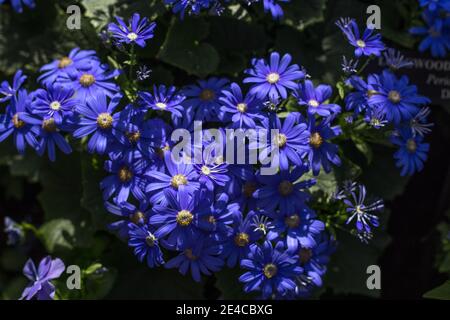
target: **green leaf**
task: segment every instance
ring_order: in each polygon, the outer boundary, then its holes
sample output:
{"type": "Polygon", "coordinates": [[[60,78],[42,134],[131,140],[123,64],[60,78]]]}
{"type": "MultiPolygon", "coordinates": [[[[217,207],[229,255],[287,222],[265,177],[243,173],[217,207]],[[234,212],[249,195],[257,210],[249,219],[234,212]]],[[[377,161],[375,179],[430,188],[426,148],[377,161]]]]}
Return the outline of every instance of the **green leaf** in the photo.
{"type": "Polygon", "coordinates": [[[367,162],[369,165],[372,161],[373,157],[373,153],[371,148],[369,144],[361,138],[357,136],[353,135],[351,137],[357,149],[366,157],[367,161],[367,162]]]}
{"type": "Polygon", "coordinates": [[[38,233],[46,249],[49,253],[53,253],[57,251],[73,249],[75,241],[74,237],[75,235],[75,227],[71,221],[67,219],[57,219],[46,222],[39,228],[38,233]]]}
{"type": "Polygon", "coordinates": [[[209,33],[209,24],[205,21],[201,19],[187,19],[180,22],[178,18],[174,18],[168,32],[164,43],[161,47],[158,56],[162,61],[182,69],[188,73],[200,77],[204,77],[214,72],[217,68],[219,64],[219,55],[215,48],[209,44],[202,42],[209,33]]]}
{"type": "Polygon", "coordinates": [[[445,300],[450,300],[450,280],[448,280],[443,284],[433,289],[424,294],[424,298],[432,299],[445,300]]]}
{"type": "Polygon", "coordinates": [[[101,299],[105,297],[112,289],[116,279],[117,273],[116,269],[111,269],[105,268],[99,263],[92,265],[86,269],[85,274],[86,275],[83,279],[83,299],[101,299]]]}
{"type": "Polygon", "coordinates": [[[283,18],[282,22],[301,31],[307,27],[313,24],[324,21],[324,12],[326,8],[327,0],[304,0],[300,1],[293,1],[282,5],[285,13],[285,17],[283,18]]]}
{"type": "Polygon", "coordinates": [[[111,16],[109,13],[108,8],[116,5],[117,0],[82,0],[82,3],[86,10],[85,16],[91,19],[92,25],[97,28],[100,28],[106,25],[110,20],[111,16]]]}

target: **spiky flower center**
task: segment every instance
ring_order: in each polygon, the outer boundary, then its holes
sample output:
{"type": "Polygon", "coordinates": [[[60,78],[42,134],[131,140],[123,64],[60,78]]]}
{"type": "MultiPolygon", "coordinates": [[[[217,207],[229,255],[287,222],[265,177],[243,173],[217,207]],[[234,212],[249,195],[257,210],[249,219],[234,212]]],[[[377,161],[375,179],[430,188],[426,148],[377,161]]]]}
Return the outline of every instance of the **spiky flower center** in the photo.
{"type": "Polygon", "coordinates": [[[285,224],[290,228],[295,228],[299,226],[300,224],[300,218],[298,214],[294,214],[285,218],[285,224]]]}
{"type": "Polygon", "coordinates": [[[247,111],[248,107],[246,103],[238,103],[236,107],[239,112],[244,113],[247,111]]]}
{"type": "Polygon", "coordinates": [[[17,114],[15,114],[12,118],[12,122],[15,128],[19,129],[25,126],[25,122],[19,119],[19,115],[17,114]]]}
{"type": "Polygon", "coordinates": [[[171,184],[174,188],[179,189],[177,188],[181,185],[186,185],[187,183],[187,179],[185,175],[181,174],[176,174],[178,175],[173,176],[171,180],[171,184]]]}
{"type": "Polygon", "coordinates": [[[406,145],[406,149],[407,147],[408,152],[413,153],[415,153],[417,149],[417,144],[414,139],[408,139],[406,145]]]}
{"type": "Polygon", "coordinates": [[[61,69],[62,69],[72,64],[73,62],[74,61],[70,58],[68,57],[64,57],[60,59],[58,64],[58,68],[61,69]]]}
{"type": "Polygon", "coordinates": [[[50,103],[50,108],[55,111],[56,111],[60,110],[61,106],[60,102],[58,101],[54,101],[50,103]]]}
{"type": "Polygon", "coordinates": [[[316,108],[320,105],[318,101],[314,99],[310,99],[312,100],[309,100],[308,105],[309,103],[309,106],[316,108]]]}
{"type": "Polygon", "coordinates": [[[252,182],[246,182],[243,187],[243,189],[242,191],[245,197],[249,198],[252,197],[253,193],[255,192],[257,188],[256,183],[252,182]]]}
{"type": "Polygon", "coordinates": [[[83,87],[88,87],[92,85],[95,81],[95,77],[91,74],[84,74],[80,77],[79,82],[83,87]]]}
{"type": "Polygon", "coordinates": [[[210,168],[206,166],[202,166],[201,171],[204,175],[209,175],[211,172],[210,168]]]}
{"type": "Polygon", "coordinates": [[[210,101],[215,99],[215,92],[212,90],[208,89],[204,89],[200,94],[200,99],[204,101],[210,101]]]}
{"type": "Polygon", "coordinates": [[[135,224],[138,224],[145,219],[145,215],[144,213],[140,211],[137,211],[130,216],[130,220],[135,224]]]}
{"type": "Polygon", "coordinates": [[[305,264],[306,263],[310,260],[312,255],[312,251],[311,249],[303,248],[299,250],[299,257],[301,264],[305,264]]]}
{"type": "Polygon", "coordinates": [[[185,227],[189,226],[193,220],[193,216],[191,212],[187,210],[182,210],[178,212],[176,217],[176,221],[180,226],[185,227]]]}
{"type": "Polygon", "coordinates": [[[56,126],[54,118],[50,118],[42,121],[42,127],[45,131],[50,132],[55,132],[57,130],[57,126],[56,126]]]}
{"type": "Polygon", "coordinates": [[[285,134],[281,134],[281,133],[276,135],[275,140],[279,148],[281,148],[285,146],[287,142],[287,138],[285,134]]]}
{"type": "Polygon", "coordinates": [[[236,235],[234,239],[235,244],[240,247],[244,247],[248,245],[249,243],[249,236],[247,233],[241,232],[236,235]]]}
{"type": "Polygon", "coordinates": [[[389,100],[394,103],[399,103],[401,100],[401,96],[399,92],[395,90],[393,90],[389,92],[388,97],[389,100]]]}
{"type": "Polygon", "coordinates": [[[356,41],[356,43],[358,47],[363,48],[367,47],[366,46],[366,45],[365,41],[364,41],[360,39],[356,41]]]}
{"type": "Polygon", "coordinates": [[[121,181],[125,183],[130,181],[133,177],[133,175],[132,171],[130,171],[128,167],[124,166],[125,167],[120,168],[118,172],[118,176],[120,180],[121,181]]]}
{"type": "Polygon", "coordinates": [[[184,249],[184,254],[188,259],[192,261],[192,260],[196,260],[198,258],[193,254],[192,249],[186,249],[185,251],[184,249]]]}
{"type": "Polygon", "coordinates": [[[270,263],[265,265],[263,271],[266,278],[270,279],[276,275],[278,270],[276,265],[270,263]]]}
{"type": "Polygon", "coordinates": [[[323,143],[323,139],[319,133],[317,132],[315,132],[311,134],[310,139],[310,145],[311,145],[315,148],[319,148],[323,143]]]}
{"type": "Polygon", "coordinates": [[[113,123],[113,119],[111,115],[108,113],[100,113],[97,118],[97,125],[102,129],[106,130],[111,128],[113,123]]]}
{"type": "Polygon", "coordinates": [[[138,35],[136,33],[132,32],[131,32],[127,34],[127,38],[131,41],[135,41],[138,37],[138,35]]]}
{"type": "Polygon", "coordinates": [[[162,102],[159,102],[155,104],[157,108],[161,109],[163,110],[167,108],[167,104],[166,104],[162,102]]]}
{"type": "Polygon", "coordinates": [[[151,247],[153,247],[154,246],[156,241],[156,237],[152,234],[149,234],[145,239],[147,245],[151,247]]]}
{"type": "Polygon", "coordinates": [[[279,194],[283,196],[287,196],[291,194],[293,191],[293,185],[291,181],[285,180],[280,183],[278,187],[279,194]]]}

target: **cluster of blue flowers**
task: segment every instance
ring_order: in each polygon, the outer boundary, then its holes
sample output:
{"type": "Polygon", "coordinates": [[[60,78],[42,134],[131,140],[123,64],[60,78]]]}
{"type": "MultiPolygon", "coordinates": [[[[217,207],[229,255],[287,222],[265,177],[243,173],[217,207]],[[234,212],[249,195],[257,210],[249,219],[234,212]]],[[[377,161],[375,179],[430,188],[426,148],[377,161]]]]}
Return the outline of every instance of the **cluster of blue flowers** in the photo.
{"type": "Polygon", "coordinates": [[[369,74],[366,80],[357,75],[352,64],[359,63],[353,61],[349,62],[346,58],[343,69],[347,74],[346,84],[354,90],[345,97],[345,109],[353,113],[346,119],[351,123],[361,116],[367,124],[376,129],[388,126],[394,128],[390,141],[400,149],[393,156],[397,161],[397,166],[401,168],[401,175],[411,175],[415,172],[422,170],[429,148],[429,144],[424,142],[424,136],[431,131],[432,124],[427,121],[430,110],[426,105],[430,103],[429,99],[418,94],[417,86],[410,84],[407,76],[398,76],[394,73],[398,70],[411,64],[400,53],[393,49],[385,50],[384,46],[377,35],[372,35],[373,30],[366,29],[363,36],[359,37],[358,29],[354,20],[348,18],[339,20],[337,24],[352,45],[356,47],[354,55],[358,58],[364,55],[371,55],[380,56],[384,50],[383,57],[388,68],[377,74],[369,74]]]}
{"type": "MultiPolygon", "coordinates": [[[[129,243],[137,258],[152,268],[163,265],[167,268],[176,268],[183,274],[190,273],[195,281],[222,268],[239,266],[247,271],[239,278],[246,292],[258,291],[263,298],[291,298],[307,296],[315,287],[320,286],[335,242],[308,203],[311,197],[308,190],[317,181],[305,177],[310,171],[315,176],[341,164],[338,147],[332,140],[342,133],[341,127],[334,124],[343,111],[339,105],[332,102],[332,87],[324,84],[316,85],[310,81],[304,69],[293,63],[290,55],[271,52],[269,59],[253,59],[241,84],[213,77],[182,88],[160,85],[149,91],[140,91],[132,98],[125,99],[114,79],[123,73],[102,63],[94,51],[81,50],[77,48],[64,57],[42,67],[39,79],[42,88],[28,93],[22,86],[26,78],[21,71],[17,72],[11,85],[5,81],[0,85],[0,103],[6,104],[6,113],[0,116],[0,142],[12,135],[18,151],[23,154],[27,145],[42,155],[46,152],[51,160],[56,159],[56,149],[69,154],[72,149],[66,139],[69,134],[80,140],[90,153],[106,157],[104,168],[108,175],[100,184],[107,210],[119,219],[108,227],[129,243]],[[225,144],[225,129],[278,130],[258,156],[262,164],[272,155],[279,165],[275,175],[263,175],[261,165],[228,163],[213,147],[223,143],[223,150],[231,147],[225,144]],[[190,159],[195,157],[192,153],[175,154],[172,133],[177,127],[193,132],[196,128],[196,121],[201,121],[207,128],[217,128],[223,137],[220,142],[211,138],[207,129],[203,130],[203,140],[191,142],[190,151],[200,147],[202,162],[175,161],[174,156],[190,159]],[[281,112],[288,101],[296,101],[298,111],[286,114],[281,112]]],[[[347,82],[356,89],[345,98],[346,109],[352,111],[354,117],[362,114],[368,123],[378,128],[390,122],[397,130],[391,141],[401,147],[395,156],[407,175],[422,168],[428,146],[422,142],[422,135],[430,130],[425,122],[427,113],[418,106],[428,102],[405,77],[398,78],[389,70],[369,77],[367,81],[352,75],[347,82]]],[[[355,221],[360,238],[367,239],[372,227],[378,226],[378,218],[372,213],[384,207],[380,201],[365,205],[366,187],[353,185],[341,196],[347,207],[348,223],[355,221]]],[[[153,36],[155,24],[135,13],[128,23],[119,18],[108,26],[109,35],[115,44],[129,50],[135,46],[144,47],[153,36]]],[[[339,25],[355,50],[356,57],[380,55],[384,48],[379,36],[367,29],[361,37],[353,19],[341,20],[339,25]]],[[[247,141],[243,150],[233,150],[235,155],[248,152],[256,147],[247,141]]]]}
{"type": "Polygon", "coordinates": [[[419,0],[420,6],[424,8],[422,15],[423,20],[426,25],[418,27],[412,27],[409,32],[414,35],[422,36],[423,38],[419,46],[419,50],[422,52],[430,50],[433,57],[445,57],[450,49],[450,0],[419,0]]]}
{"type": "Polygon", "coordinates": [[[172,9],[175,14],[179,14],[182,19],[186,14],[191,15],[197,15],[203,12],[207,12],[212,15],[221,15],[225,9],[225,5],[232,3],[240,3],[248,6],[253,4],[262,2],[265,12],[270,12],[274,19],[282,18],[284,13],[280,3],[286,3],[291,1],[289,0],[164,0],[164,3],[172,6],[172,9]]]}

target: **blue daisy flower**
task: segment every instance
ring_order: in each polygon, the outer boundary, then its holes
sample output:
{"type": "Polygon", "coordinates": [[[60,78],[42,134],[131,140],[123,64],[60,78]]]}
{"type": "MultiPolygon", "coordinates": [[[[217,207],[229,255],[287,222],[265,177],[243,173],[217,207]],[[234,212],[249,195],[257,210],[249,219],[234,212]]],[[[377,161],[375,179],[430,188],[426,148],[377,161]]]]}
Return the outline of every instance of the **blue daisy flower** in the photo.
{"type": "Polygon", "coordinates": [[[13,82],[12,87],[7,81],[3,81],[0,86],[0,103],[6,102],[12,99],[16,94],[23,84],[27,78],[27,76],[23,75],[23,74],[22,70],[18,70],[15,74],[13,80],[13,82]]]}
{"type": "Polygon", "coordinates": [[[134,253],[140,262],[146,261],[148,267],[153,268],[164,264],[163,255],[158,240],[153,233],[150,232],[147,225],[136,225],[130,222],[129,226],[128,241],[128,245],[134,249],[134,253]]]}
{"type": "Polygon", "coordinates": [[[219,272],[224,263],[220,256],[223,247],[210,237],[202,237],[200,238],[190,239],[184,243],[180,249],[181,253],[174,258],[168,261],[165,265],[166,268],[177,268],[182,275],[186,275],[189,270],[194,281],[199,282],[201,281],[201,274],[210,275],[214,272],[219,272]]]}
{"type": "MultiPolygon", "coordinates": [[[[35,7],[35,1],[33,0],[10,0],[11,5],[16,12],[21,13],[23,12],[23,7],[24,5],[32,9],[36,8],[35,7]]],[[[6,0],[0,0],[0,4],[1,4],[6,0]]]]}
{"type": "Polygon", "coordinates": [[[222,92],[223,97],[219,98],[223,105],[220,109],[224,116],[222,121],[231,122],[231,128],[250,128],[254,129],[256,126],[255,120],[259,120],[263,119],[261,112],[262,102],[254,95],[249,93],[244,96],[238,84],[232,83],[229,91],[226,90],[222,92]]]}
{"type": "Polygon", "coordinates": [[[385,49],[385,46],[381,40],[381,34],[374,34],[374,29],[366,28],[362,36],[361,35],[357,24],[355,20],[347,18],[342,18],[335,23],[341,30],[347,38],[350,44],[355,47],[355,57],[361,57],[362,55],[369,56],[373,55],[380,56],[382,51],[385,49]]]}
{"type": "Polygon", "coordinates": [[[376,75],[370,74],[367,79],[367,82],[358,76],[352,76],[345,82],[356,90],[348,94],[345,98],[346,111],[347,110],[353,111],[355,115],[358,115],[366,110],[370,110],[371,106],[369,103],[369,98],[378,92],[374,88],[378,80],[378,76],[376,75]]]}
{"type": "Polygon", "coordinates": [[[129,226],[133,224],[140,226],[146,224],[151,213],[151,209],[149,201],[144,200],[139,202],[139,207],[136,206],[127,202],[117,203],[112,203],[108,201],[104,203],[106,210],[110,213],[122,219],[108,225],[108,229],[112,231],[117,233],[120,238],[124,240],[128,239],[129,231],[130,230],[129,226]]]}
{"type": "Polygon", "coordinates": [[[377,83],[373,85],[376,92],[375,94],[371,95],[368,101],[370,105],[379,105],[382,109],[388,121],[398,124],[403,121],[408,121],[418,113],[420,109],[420,105],[426,104],[431,101],[427,98],[417,93],[417,86],[409,84],[409,80],[407,76],[402,76],[399,80],[390,70],[384,70],[382,74],[377,79],[377,83]]]}
{"type": "Polygon", "coordinates": [[[39,115],[43,117],[49,117],[53,118],[57,125],[62,124],[64,118],[73,116],[74,111],[78,101],[73,98],[75,91],[70,88],[65,88],[59,85],[49,86],[47,90],[39,89],[35,92],[34,96],[35,98],[32,103],[33,114],[39,115]]]}
{"type": "Polygon", "coordinates": [[[228,87],[229,79],[212,77],[206,80],[199,80],[196,85],[191,85],[186,87],[182,90],[182,94],[186,96],[186,99],[183,104],[187,109],[188,107],[187,113],[194,113],[194,120],[202,120],[213,121],[218,119],[220,112],[221,103],[220,102],[221,92],[228,87]]]}
{"type": "Polygon", "coordinates": [[[78,123],[79,127],[72,135],[76,138],[81,138],[88,135],[93,134],[88,143],[88,151],[92,153],[96,152],[100,154],[104,154],[108,147],[108,143],[114,138],[113,132],[120,115],[114,112],[118,105],[122,97],[120,94],[116,94],[108,103],[105,94],[99,94],[99,95],[91,97],[86,101],[86,105],[78,105],[76,109],[79,114],[83,116],[78,123]]]}
{"type": "Polygon", "coordinates": [[[294,167],[293,171],[285,170],[281,170],[277,175],[259,175],[257,178],[261,185],[253,194],[258,200],[258,206],[266,212],[273,212],[278,208],[282,213],[294,212],[301,208],[310,196],[302,190],[310,187],[316,183],[314,179],[299,181],[303,174],[309,171],[309,167],[305,165],[294,167]]]}
{"type": "Polygon", "coordinates": [[[448,0],[419,0],[419,3],[421,7],[425,7],[429,10],[435,12],[433,11],[440,10],[445,10],[446,12],[450,12],[450,1],[448,0]]]}
{"type": "Polygon", "coordinates": [[[396,163],[397,167],[401,167],[401,176],[411,175],[415,172],[420,172],[423,168],[423,162],[426,161],[430,145],[423,142],[423,137],[419,135],[413,135],[410,129],[405,128],[397,131],[398,132],[391,137],[391,142],[399,147],[398,151],[394,153],[394,157],[397,161],[396,163]]]}
{"type": "Polygon", "coordinates": [[[67,75],[75,74],[81,71],[87,71],[93,68],[94,65],[99,64],[99,58],[95,56],[96,52],[93,50],[80,50],[79,48],[75,48],[70,51],[68,56],[63,57],[43,66],[40,70],[43,74],[38,77],[38,81],[42,82],[46,86],[50,86],[56,81],[57,81],[63,76],[67,77],[67,75]]]}
{"type": "Polygon", "coordinates": [[[146,40],[152,39],[154,36],[154,30],[156,26],[155,22],[150,23],[147,17],[141,19],[139,13],[134,13],[130,19],[128,25],[119,17],[115,17],[118,24],[113,23],[109,23],[108,30],[111,34],[114,39],[119,43],[132,44],[136,44],[141,47],[146,47],[146,40]]]}
{"type": "Polygon", "coordinates": [[[251,245],[248,258],[241,260],[241,268],[250,270],[240,276],[239,281],[244,282],[244,292],[261,291],[263,299],[267,299],[276,294],[282,296],[286,295],[295,290],[296,286],[294,281],[297,276],[301,274],[303,270],[298,264],[298,257],[289,252],[284,250],[282,242],[277,243],[274,248],[270,241],[265,241],[262,246],[255,244],[251,245]]]}
{"type": "Polygon", "coordinates": [[[182,117],[182,113],[184,109],[182,103],[186,98],[184,95],[177,93],[176,87],[172,86],[167,87],[163,85],[158,86],[160,87],[154,86],[153,94],[148,92],[141,92],[139,95],[142,101],[144,107],[149,108],[153,110],[170,112],[173,116],[178,118],[182,117]]]}
{"type": "Polygon", "coordinates": [[[264,11],[266,12],[270,12],[273,18],[276,19],[280,19],[283,17],[284,13],[282,8],[279,2],[286,3],[290,1],[291,0],[263,0],[264,11]]]}
{"type": "Polygon", "coordinates": [[[302,105],[307,106],[307,110],[309,114],[317,114],[324,117],[328,117],[332,114],[340,113],[341,109],[339,105],[335,104],[325,103],[332,95],[332,90],[331,86],[327,85],[320,85],[315,88],[313,82],[309,80],[305,80],[304,84],[300,84],[298,91],[296,91],[294,96],[296,97],[299,104],[302,105]]]}
{"type": "Polygon", "coordinates": [[[310,133],[310,144],[311,148],[309,148],[307,157],[314,175],[318,175],[322,166],[326,173],[331,172],[332,164],[340,167],[341,161],[338,155],[338,146],[327,141],[343,133],[342,132],[341,127],[337,126],[331,127],[330,123],[334,119],[330,118],[327,118],[316,124],[316,119],[313,117],[309,117],[308,122],[308,130],[310,133]]]}
{"type": "Polygon", "coordinates": [[[288,94],[288,90],[296,90],[298,86],[297,81],[305,78],[305,72],[301,70],[297,64],[290,65],[292,59],[290,55],[286,54],[280,59],[279,53],[273,52],[270,57],[268,65],[264,59],[255,59],[252,64],[252,68],[245,71],[249,76],[242,81],[245,83],[250,83],[254,84],[250,90],[250,94],[255,94],[258,98],[263,99],[269,98],[273,101],[279,99],[279,98],[286,99],[288,94]]]}
{"type": "Polygon", "coordinates": [[[27,144],[36,150],[39,148],[39,144],[36,138],[39,134],[39,127],[35,125],[25,122],[21,117],[31,117],[31,104],[32,96],[28,94],[26,90],[22,89],[17,94],[17,98],[12,99],[11,104],[6,109],[6,114],[0,116],[0,143],[12,134],[15,146],[20,154],[24,154],[27,144]]]}

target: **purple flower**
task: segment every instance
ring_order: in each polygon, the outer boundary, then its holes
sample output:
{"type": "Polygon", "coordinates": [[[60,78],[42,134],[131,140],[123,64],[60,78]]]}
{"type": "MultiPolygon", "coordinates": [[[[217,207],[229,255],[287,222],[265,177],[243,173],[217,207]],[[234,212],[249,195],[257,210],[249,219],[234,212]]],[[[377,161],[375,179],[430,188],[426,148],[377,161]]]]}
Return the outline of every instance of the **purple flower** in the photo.
{"type": "Polygon", "coordinates": [[[65,268],[63,261],[57,258],[53,260],[48,256],[41,260],[37,270],[35,265],[31,259],[28,260],[25,265],[23,271],[24,274],[31,282],[24,290],[20,299],[30,300],[35,297],[39,300],[53,300],[55,293],[55,287],[50,281],[59,277],[64,272],[65,268]]]}
{"type": "Polygon", "coordinates": [[[310,144],[311,148],[308,149],[308,160],[314,175],[318,175],[322,166],[326,173],[331,172],[331,165],[341,166],[341,161],[338,155],[338,146],[327,141],[339,135],[343,132],[339,126],[330,127],[331,118],[327,118],[323,120],[317,125],[315,117],[309,117],[308,122],[308,130],[310,133],[310,144]]]}
{"type": "Polygon", "coordinates": [[[141,92],[139,95],[143,103],[144,107],[159,111],[165,111],[169,112],[174,116],[178,118],[182,117],[182,113],[184,109],[181,103],[185,100],[185,96],[177,93],[176,88],[173,86],[167,87],[161,84],[158,88],[155,84],[153,91],[153,94],[146,92],[141,92]]]}
{"type": "Polygon", "coordinates": [[[243,282],[245,292],[257,291],[261,291],[264,299],[270,298],[275,294],[282,296],[294,291],[296,287],[294,280],[303,270],[298,264],[298,256],[284,250],[283,242],[278,242],[274,248],[270,241],[265,241],[262,246],[255,244],[251,245],[250,251],[247,258],[241,261],[241,268],[250,270],[240,276],[239,281],[243,282]]]}
{"type": "Polygon", "coordinates": [[[119,93],[113,97],[108,104],[105,94],[99,94],[99,95],[91,97],[86,101],[86,105],[78,105],[77,110],[83,117],[79,122],[79,128],[72,134],[76,138],[81,138],[88,135],[93,134],[88,143],[88,151],[92,153],[95,152],[102,154],[107,150],[108,143],[113,137],[113,133],[115,125],[119,117],[118,113],[113,113],[119,103],[122,97],[119,93]]]}
{"type": "Polygon", "coordinates": [[[123,219],[119,220],[108,225],[108,229],[112,231],[117,231],[120,238],[124,240],[128,239],[130,227],[129,226],[133,224],[140,226],[146,224],[151,213],[150,203],[146,201],[140,201],[138,209],[137,207],[127,202],[124,202],[117,204],[106,201],[104,204],[107,211],[112,214],[123,219]]]}
{"type": "Polygon", "coordinates": [[[118,24],[112,23],[108,24],[108,30],[116,40],[119,43],[133,44],[135,43],[141,47],[146,47],[146,40],[153,38],[154,34],[154,30],[156,26],[156,22],[149,23],[149,19],[145,17],[141,19],[139,13],[134,13],[131,19],[130,18],[128,26],[120,17],[116,17],[118,24]]]}
{"type": "Polygon", "coordinates": [[[32,97],[28,94],[26,90],[20,90],[18,93],[17,98],[14,98],[6,110],[6,114],[0,116],[0,143],[12,134],[13,134],[14,143],[19,153],[24,154],[25,152],[26,144],[30,145],[33,149],[38,149],[39,144],[36,138],[39,132],[39,128],[35,125],[30,124],[25,122],[21,117],[30,116],[30,105],[32,97]]]}
{"type": "Polygon", "coordinates": [[[37,80],[40,81],[46,86],[50,86],[56,81],[57,81],[63,76],[71,75],[83,71],[87,71],[93,68],[94,65],[99,63],[99,59],[95,55],[96,52],[92,50],[81,50],[78,48],[74,48],[68,55],[43,66],[39,71],[44,72],[37,80]]]}
{"type": "Polygon", "coordinates": [[[184,275],[190,270],[192,278],[197,282],[201,282],[201,274],[211,275],[211,272],[218,272],[224,264],[223,260],[219,256],[222,250],[222,246],[217,243],[212,237],[201,237],[200,238],[190,239],[183,244],[182,248],[180,248],[181,253],[177,256],[169,261],[165,265],[166,268],[178,268],[179,272],[184,275]]]}
{"type": "Polygon", "coordinates": [[[342,31],[347,38],[349,42],[352,46],[356,47],[355,52],[355,56],[359,57],[363,55],[368,56],[373,55],[380,56],[385,47],[381,39],[381,34],[374,34],[374,29],[366,28],[366,29],[361,37],[360,34],[357,23],[352,19],[346,18],[342,18],[335,23],[342,31]]]}
{"type": "Polygon", "coordinates": [[[301,105],[307,106],[307,110],[309,114],[317,114],[324,117],[328,117],[332,114],[340,113],[341,109],[339,105],[335,104],[324,103],[331,97],[332,91],[331,86],[327,85],[320,85],[315,88],[313,82],[309,80],[305,80],[304,84],[300,84],[296,96],[298,103],[301,105]]]}
{"type": "Polygon", "coordinates": [[[156,238],[154,234],[150,232],[147,225],[143,225],[139,226],[131,223],[129,225],[129,236],[128,245],[134,249],[134,253],[137,257],[140,262],[146,260],[147,264],[150,268],[153,268],[164,264],[163,254],[160,248],[158,239],[156,238]]]}
{"type": "Polygon", "coordinates": [[[23,74],[22,70],[19,70],[15,73],[12,86],[6,81],[3,81],[0,86],[0,103],[2,103],[11,100],[16,94],[24,82],[27,78],[27,76],[23,75],[23,74]]]}
{"type": "Polygon", "coordinates": [[[253,95],[249,93],[244,97],[238,84],[232,83],[229,91],[222,91],[223,97],[219,98],[223,105],[220,110],[224,115],[224,121],[232,121],[231,128],[250,128],[254,129],[256,127],[255,120],[259,120],[263,119],[261,112],[262,102],[253,95]]]}
{"type": "Polygon", "coordinates": [[[62,124],[63,120],[66,116],[71,117],[77,104],[77,100],[73,98],[75,91],[69,88],[65,88],[59,85],[49,86],[48,90],[38,89],[34,95],[35,99],[33,100],[32,105],[33,114],[39,115],[45,118],[53,118],[57,125],[62,124]]]}
{"type": "Polygon", "coordinates": [[[288,90],[293,90],[297,89],[298,85],[295,81],[304,79],[305,74],[296,64],[290,65],[292,59],[290,55],[286,54],[280,59],[279,53],[273,52],[270,57],[269,65],[264,59],[255,59],[252,64],[252,69],[248,69],[246,72],[249,76],[242,81],[245,83],[251,83],[255,84],[251,88],[250,93],[255,94],[258,98],[263,99],[270,98],[270,100],[276,100],[280,97],[286,99],[288,94],[288,90]]]}

